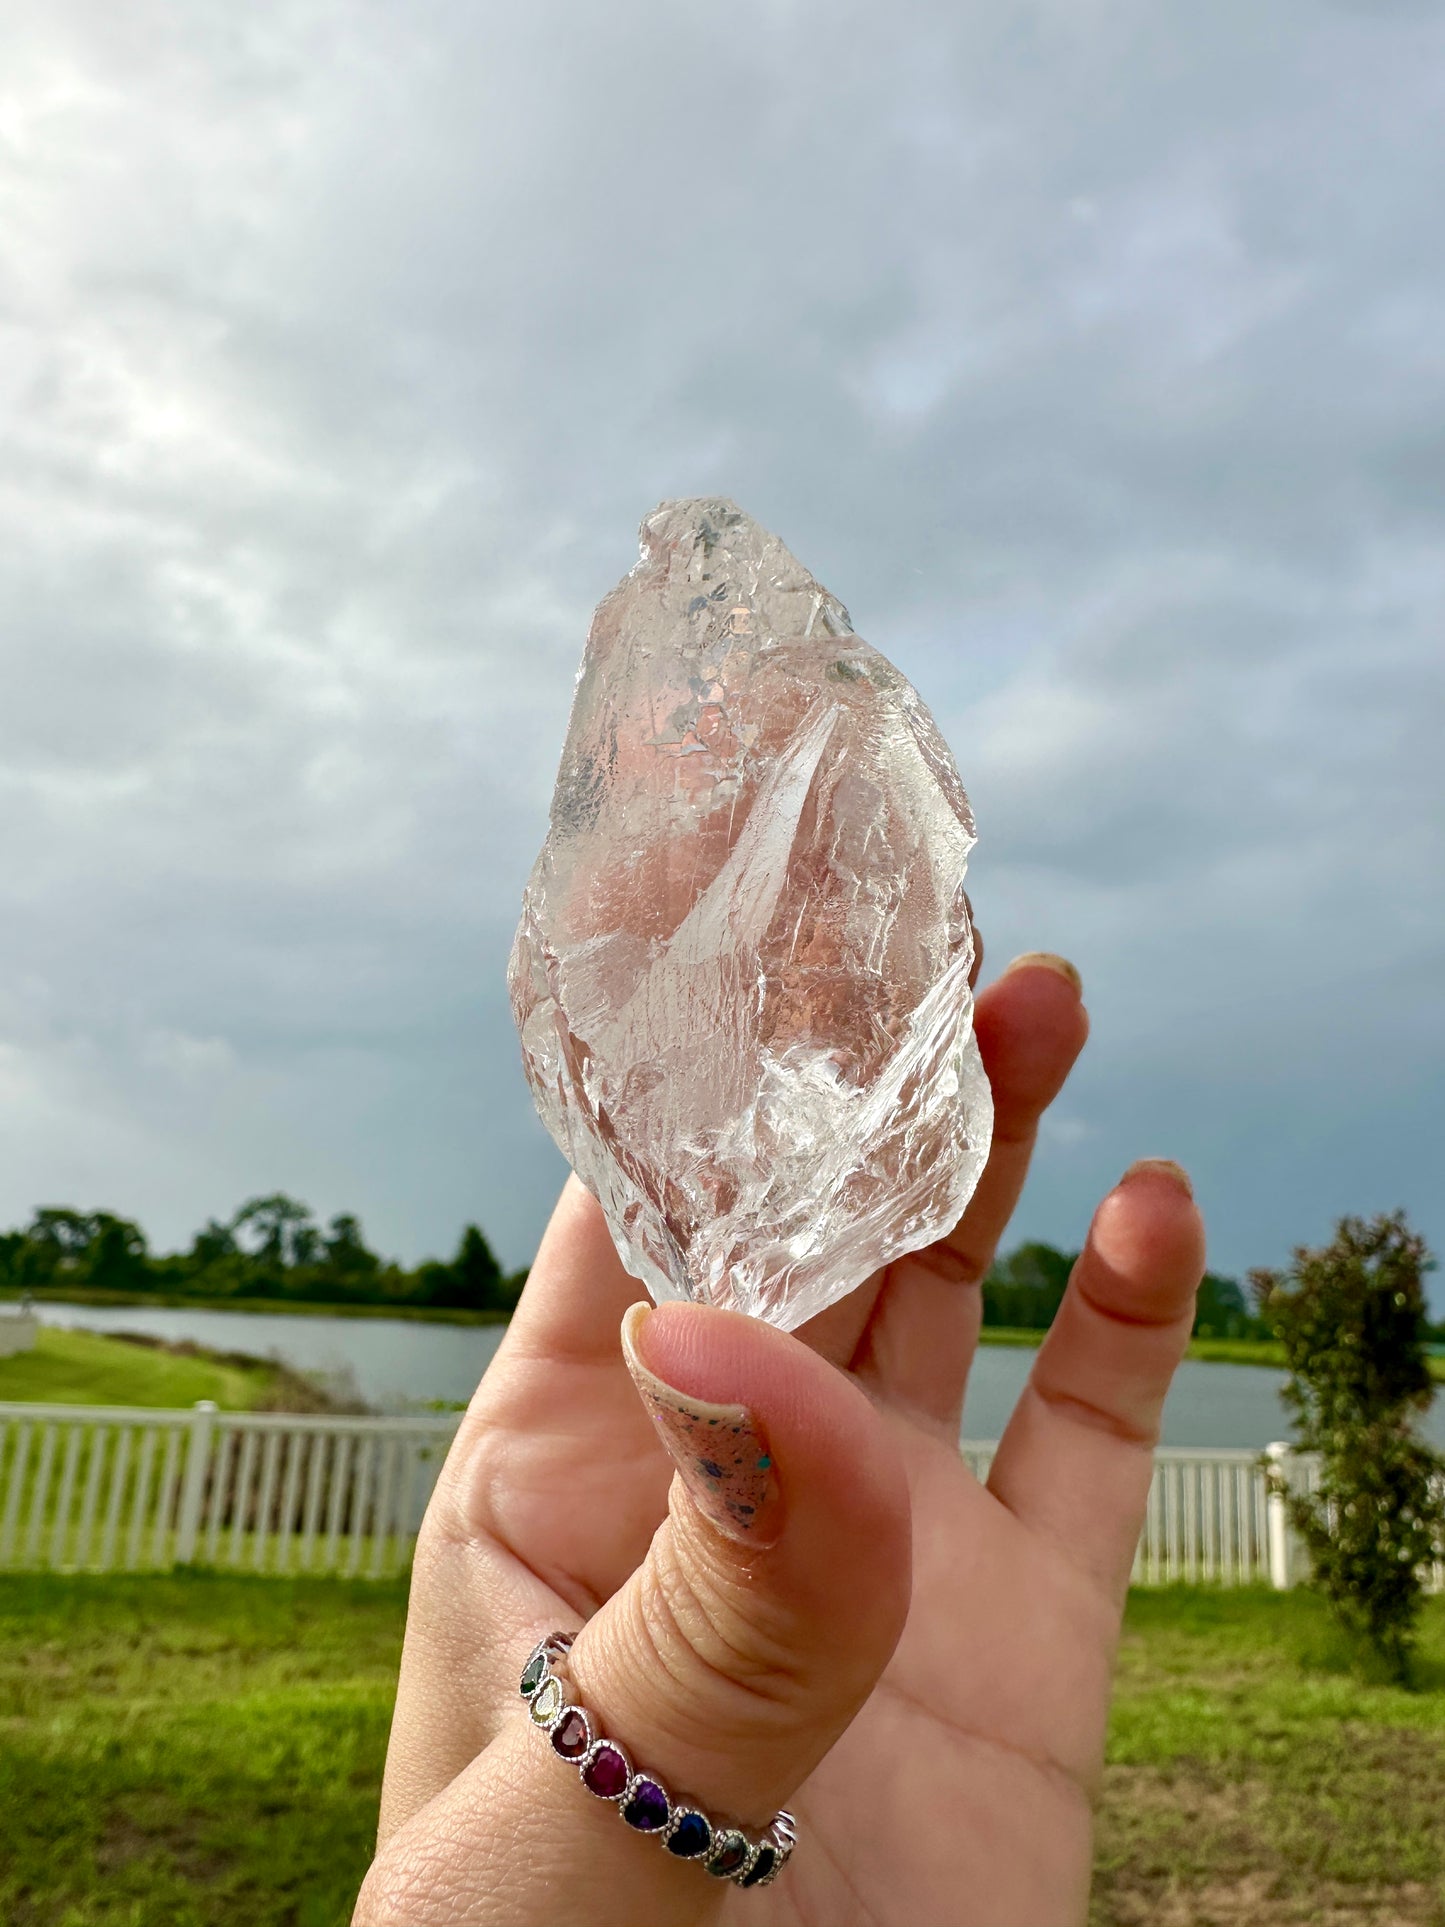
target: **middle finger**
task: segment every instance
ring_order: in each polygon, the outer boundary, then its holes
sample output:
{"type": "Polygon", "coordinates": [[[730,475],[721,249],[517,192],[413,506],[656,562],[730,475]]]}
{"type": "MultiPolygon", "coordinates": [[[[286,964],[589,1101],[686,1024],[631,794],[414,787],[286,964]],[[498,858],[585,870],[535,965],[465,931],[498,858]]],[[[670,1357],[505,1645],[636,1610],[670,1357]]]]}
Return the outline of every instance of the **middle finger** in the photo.
{"type": "Polygon", "coordinates": [[[1020,958],[979,998],[975,1027],[994,1094],[995,1124],[989,1158],[966,1212],[952,1232],[932,1246],[894,1262],[850,1363],[883,1397],[956,1428],[981,1320],[979,1287],[1016,1206],[1026,1178],[1041,1116],[1063,1085],[1086,1040],[1089,1022],[1080,997],[1077,973],[1063,959],[1032,953],[1020,958]]]}

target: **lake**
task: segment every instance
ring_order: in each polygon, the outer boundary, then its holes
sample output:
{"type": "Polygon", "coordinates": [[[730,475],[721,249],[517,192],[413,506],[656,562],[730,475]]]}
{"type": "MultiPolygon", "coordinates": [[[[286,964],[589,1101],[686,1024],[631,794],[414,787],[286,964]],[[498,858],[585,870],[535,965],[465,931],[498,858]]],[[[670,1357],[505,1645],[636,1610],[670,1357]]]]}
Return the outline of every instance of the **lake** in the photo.
{"type": "MultiPolygon", "coordinates": [[[[173,1340],[189,1339],[213,1349],[276,1357],[299,1370],[349,1378],[367,1402],[384,1411],[400,1411],[434,1401],[466,1401],[500,1342],[505,1327],[454,1325],[405,1320],[269,1314],[158,1307],[122,1308],[46,1303],[34,1307],[42,1322],[105,1331],[135,1331],[173,1340]]],[[[1163,1443],[1178,1446],[1260,1447],[1290,1433],[1278,1392],[1284,1375],[1270,1368],[1186,1361],[1177,1374],[1164,1415],[1163,1443]]],[[[964,1436],[977,1439],[997,1438],[1026,1379],[1033,1353],[1023,1348],[983,1346],[972,1370],[964,1421],[964,1436]]],[[[1445,1401],[1437,1397],[1424,1430],[1437,1443],[1445,1446],[1445,1401]]]]}

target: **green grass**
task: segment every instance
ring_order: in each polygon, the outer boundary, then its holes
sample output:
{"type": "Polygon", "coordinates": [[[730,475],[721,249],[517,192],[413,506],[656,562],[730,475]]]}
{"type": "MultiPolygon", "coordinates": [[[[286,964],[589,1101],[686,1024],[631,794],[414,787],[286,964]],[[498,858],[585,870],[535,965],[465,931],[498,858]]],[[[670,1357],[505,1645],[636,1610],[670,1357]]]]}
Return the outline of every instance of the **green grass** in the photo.
{"type": "Polygon", "coordinates": [[[1215,1922],[1266,1927],[1359,1921],[1394,1927],[1438,1927],[1445,1919],[1445,1598],[1428,1601],[1416,1690],[1408,1691],[1352,1669],[1350,1649],[1311,1594],[1175,1589],[1132,1595],[1121,1654],[1100,1823],[1093,1919],[1096,1927],[1188,1927],[1215,1922]]]}
{"type": "Polygon", "coordinates": [[[0,1862],[0,1918],[10,1927],[342,1927],[369,1857],[404,1614],[402,1585],[179,1575],[149,1578],[6,1577],[0,1580],[0,1810],[5,1816],[0,1862]]]}
{"type": "MultiPolygon", "coordinates": [[[[1187,1355],[1192,1360],[1262,1366],[1283,1369],[1285,1362],[1283,1347],[1276,1340],[1260,1339],[1200,1338],[1190,1340],[1187,1355]]],[[[983,1326],[980,1335],[982,1344],[1035,1348],[1041,1343],[1044,1333],[1017,1328],[983,1326]]],[[[1435,1379],[1445,1382],[1445,1353],[1432,1353],[1427,1360],[1429,1370],[1435,1379]]]]}
{"type": "MultiPolygon", "coordinates": [[[[1201,1361],[1284,1367],[1283,1346],[1271,1340],[1213,1338],[1197,1338],[1190,1341],[1188,1356],[1201,1361]]],[[[1037,1348],[1045,1335],[1038,1330],[984,1325],[979,1337],[984,1345],[1037,1348]]]]}
{"type": "Polygon", "coordinates": [[[1282,1370],[1286,1364],[1283,1346],[1277,1340],[1215,1337],[1198,1337],[1191,1339],[1187,1356],[1204,1361],[1268,1366],[1282,1370]]]}
{"type": "MultiPolygon", "coordinates": [[[[143,1577],[0,1576],[0,1919],[9,1927],[343,1927],[369,1856],[404,1613],[404,1586],[181,1575],[143,1577]]],[[[1419,1691],[1361,1681],[1312,1596],[1179,1589],[1136,1594],[1130,1601],[1100,1817],[1093,1927],[1303,1927],[1312,1922],[1437,1927],[1445,1920],[1445,1599],[1430,1602],[1419,1691]]]]}
{"type": "Polygon", "coordinates": [[[156,1407],[187,1407],[202,1399],[211,1399],[224,1409],[250,1409],[266,1401],[278,1376],[274,1368],[260,1361],[249,1367],[211,1356],[177,1354],[86,1331],[41,1326],[34,1350],[0,1358],[0,1400],[156,1407]]]}

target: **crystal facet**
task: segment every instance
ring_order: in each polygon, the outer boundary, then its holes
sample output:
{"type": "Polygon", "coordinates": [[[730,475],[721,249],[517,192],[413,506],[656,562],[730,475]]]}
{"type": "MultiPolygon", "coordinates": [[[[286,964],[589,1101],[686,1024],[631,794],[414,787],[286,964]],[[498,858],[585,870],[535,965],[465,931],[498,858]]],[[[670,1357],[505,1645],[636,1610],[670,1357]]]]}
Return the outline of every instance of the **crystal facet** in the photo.
{"type": "Polygon", "coordinates": [[[545,843],[527,887],[509,975],[527,1073],[544,1123],[603,1206],[623,1263],[657,1298],[686,1297],[744,1310],[791,1329],[855,1287],[879,1266],[942,1235],[963,1211],[988,1152],[993,1106],[972,1028],[973,931],[962,883],[975,829],[964,788],[932,717],[904,676],[853,632],[846,610],[767,532],[727,501],[666,503],[642,524],[642,560],[597,609],[583,659],[545,843]]]}

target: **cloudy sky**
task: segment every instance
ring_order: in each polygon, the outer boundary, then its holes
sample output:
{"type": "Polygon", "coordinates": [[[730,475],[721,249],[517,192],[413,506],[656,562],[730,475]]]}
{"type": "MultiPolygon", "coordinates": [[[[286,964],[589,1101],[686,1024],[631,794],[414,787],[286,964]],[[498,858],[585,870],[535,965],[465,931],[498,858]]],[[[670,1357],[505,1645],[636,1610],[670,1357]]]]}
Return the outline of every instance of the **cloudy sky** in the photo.
{"type": "Polygon", "coordinates": [[[852,0],[736,0],[726,9],[576,0],[281,0],[265,6],[18,0],[0,37],[0,1224],[60,1200],[137,1214],[161,1247],[264,1188],[359,1212],[377,1244],[409,1258],[446,1247],[476,1217],[511,1264],[527,1260],[561,1170],[522,1084],[502,979],[521,887],[539,839],[589,609],[634,560],[637,520],[665,495],[727,493],[780,533],[930,700],[955,751],[981,822],[971,884],[994,964],[1027,947],[1065,950],[1083,970],[1095,1037],[1044,1143],[1019,1230],[1076,1242],[1092,1202],[1134,1155],[1175,1154],[1195,1171],[1221,1269],[1274,1262],[1343,1213],[1403,1205],[1445,1247],[1442,825],[1445,813],[1445,9],[1429,0],[852,4],[852,0]]]}

